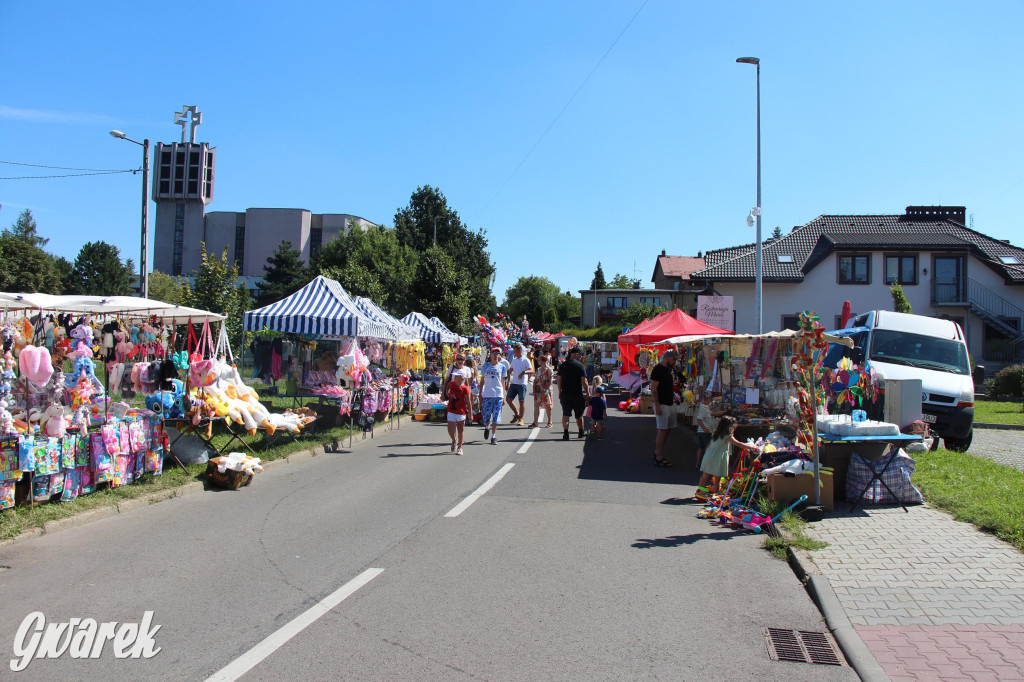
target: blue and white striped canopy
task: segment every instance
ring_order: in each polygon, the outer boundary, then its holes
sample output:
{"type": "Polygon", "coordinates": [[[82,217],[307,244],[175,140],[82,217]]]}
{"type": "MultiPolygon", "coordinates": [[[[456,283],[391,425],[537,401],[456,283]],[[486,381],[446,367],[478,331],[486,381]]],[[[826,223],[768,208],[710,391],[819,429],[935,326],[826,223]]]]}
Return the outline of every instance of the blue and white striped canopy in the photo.
{"type": "Polygon", "coordinates": [[[430,320],[442,333],[444,342],[459,343],[459,342],[464,343],[466,342],[463,337],[453,332],[438,318],[435,316],[430,318],[430,320]],[[447,338],[443,337],[447,334],[447,338]]]}
{"type": "Polygon", "coordinates": [[[386,324],[392,331],[394,339],[400,341],[413,341],[420,340],[420,335],[413,329],[404,323],[388,313],[370,299],[363,297],[355,297],[354,301],[358,309],[362,312],[376,320],[386,324]]]}
{"type": "Polygon", "coordinates": [[[303,288],[286,298],[264,307],[245,313],[243,317],[245,330],[250,331],[272,330],[330,339],[358,336],[386,339],[394,338],[392,332],[388,326],[361,312],[351,298],[337,281],[319,275],[303,288]]]}
{"type": "Polygon", "coordinates": [[[416,312],[412,312],[400,320],[412,328],[418,333],[421,340],[432,343],[451,342],[449,335],[434,325],[432,321],[423,314],[416,312]]]}

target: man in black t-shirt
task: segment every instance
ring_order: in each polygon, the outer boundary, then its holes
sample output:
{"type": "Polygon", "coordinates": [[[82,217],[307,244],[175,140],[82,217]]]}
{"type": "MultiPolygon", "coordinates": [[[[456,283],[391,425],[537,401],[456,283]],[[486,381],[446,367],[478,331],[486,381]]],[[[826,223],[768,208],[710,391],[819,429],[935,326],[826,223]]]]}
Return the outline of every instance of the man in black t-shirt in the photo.
{"type": "Polygon", "coordinates": [[[584,438],[583,415],[589,393],[589,385],[585,368],[579,360],[580,348],[576,346],[569,350],[568,357],[559,367],[557,371],[557,382],[559,390],[559,398],[562,409],[563,440],[569,440],[569,417],[570,413],[574,414],[578,428],[578,438],[584,438]]]}
{"type": "Polygon", "coordinates": [[[677,408],[674,397],[674,385],[673,368],[679,357],[677,350],[671,349],[662,354],[660,361],[652,370],[650,374],[650,384],[656,421],[657,432],[654,456],[655,466],[668,467],[673,465],[663,457],[664,446],[671,429],[675,428],[677,424],[677,408]]]}

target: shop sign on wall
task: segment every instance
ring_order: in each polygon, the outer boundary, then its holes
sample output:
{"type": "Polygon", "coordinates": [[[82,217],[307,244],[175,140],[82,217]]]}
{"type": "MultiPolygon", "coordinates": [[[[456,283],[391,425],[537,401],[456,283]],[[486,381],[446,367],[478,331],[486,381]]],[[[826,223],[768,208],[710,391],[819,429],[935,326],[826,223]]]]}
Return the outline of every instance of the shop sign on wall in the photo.
{"type": "Polygon", "coordinates": [[[733,296],[698,296],[697,317],[699,321],[725,329],[733,330],[733,296]]]}

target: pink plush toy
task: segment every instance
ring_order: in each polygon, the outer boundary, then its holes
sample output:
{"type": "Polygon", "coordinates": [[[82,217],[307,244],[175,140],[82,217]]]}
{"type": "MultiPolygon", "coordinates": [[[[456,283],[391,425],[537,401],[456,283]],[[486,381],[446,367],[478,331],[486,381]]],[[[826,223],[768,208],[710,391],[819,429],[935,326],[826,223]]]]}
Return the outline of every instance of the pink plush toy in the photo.
{"type": "Polygon", "coordinates": [[[49,351],[45,347],[25,346],[19,355],[19,366],[22,375],[37,385],[45,385],[49,380],[53,372],[53,368],[49,351]]]}
{"type": "Polygon", "coordinates": [[[63,438],[66,434],[66,422],[63,407],[52,403],[44,412],[40,420],[40,429],[47,437],[54,438],[63,438]]]}

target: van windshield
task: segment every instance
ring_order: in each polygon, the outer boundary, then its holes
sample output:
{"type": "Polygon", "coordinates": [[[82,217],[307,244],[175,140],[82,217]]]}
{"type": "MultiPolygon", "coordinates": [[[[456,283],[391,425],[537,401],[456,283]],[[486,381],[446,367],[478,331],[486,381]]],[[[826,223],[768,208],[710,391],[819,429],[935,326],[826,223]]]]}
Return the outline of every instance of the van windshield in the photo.
{"type": "Polygon", "coordinates": [[[965,345],[961,342],[894,330],[876,329],[872,335],[870,357],[877,361],[966,375],[970,374],[969,365],[965,345]]]}

